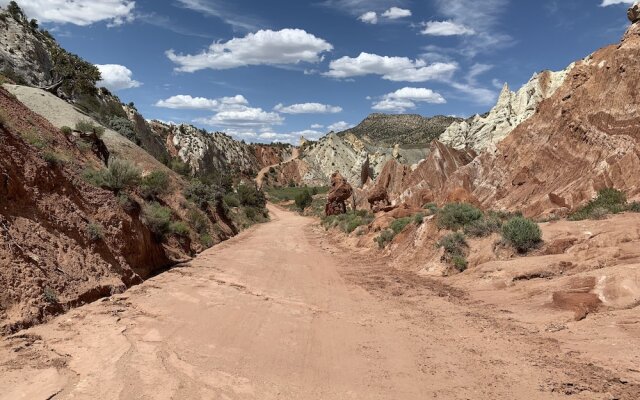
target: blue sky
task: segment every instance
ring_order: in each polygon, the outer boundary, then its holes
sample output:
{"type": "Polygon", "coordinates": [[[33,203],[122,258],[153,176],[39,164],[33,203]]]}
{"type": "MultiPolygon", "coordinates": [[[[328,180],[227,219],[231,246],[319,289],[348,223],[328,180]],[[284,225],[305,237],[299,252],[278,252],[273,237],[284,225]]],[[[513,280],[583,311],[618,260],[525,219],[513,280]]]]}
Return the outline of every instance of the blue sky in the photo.
{"type": "Polygon", "coordinates": [[[296,142],[301,134],[315,139],[332,129],[339,130],[358,123],[372,112],[435,114],[466,116],[487,111],[493,105],[504,81],[516,90],[536,72],[545,69],[559,70],[605,45],[617,42],[628,24],[624,11],[632,0],[386,0],[162,0],[75,0],[18,0],[29,16],[39,19],[44,27],[52,31],[63,46],[102,68],[104,83],[126,102],[133,101],[146,118],[191,123],[211,131],[225,131],[238,138],[258,142],[283,141],[296,142]]]}

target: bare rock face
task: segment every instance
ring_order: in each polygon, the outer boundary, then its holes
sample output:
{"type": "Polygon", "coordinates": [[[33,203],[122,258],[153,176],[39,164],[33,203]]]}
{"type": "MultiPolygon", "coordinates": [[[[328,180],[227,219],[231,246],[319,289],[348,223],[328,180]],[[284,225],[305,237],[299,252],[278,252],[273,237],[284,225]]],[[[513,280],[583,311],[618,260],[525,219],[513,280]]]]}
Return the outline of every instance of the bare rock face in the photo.
{"type": "Polygon", "coordinates": [[[565,213],[580,206],[592,198],[598,190],[609,187],[625,191],[630,198],[640,193],[640,100],[640,84],[637,79],[640,69],[637,61],[640,57],[640,24],[633,24],[625,34],[620,44],[603,48],[576,64],[555,94],[540,104],[537,113],[517,128],[498,146],[496,153],[485,153],[455,173],[447,183],[444,193],[461,187],[472,194],[483,205],[494,208],[521,211],[530,216],[565,213]]]}
{"type": "Polygon", "coordinates": [[[4,17],[0,19],[0,29],[2,33],[0,37],[0,70],[11,79],[19,83],[25,83],[36,86],[44,86],[52,83],[51,70],[53,66],[52,57],[49,48],[58,46],[51,37],[31,27],[23,16],[18,15],[14,17],[4,9],[0,8],[0,12],[4,17]]]}
{"type": "Polygon", "coordinates": [[[331,175],[331,185],[327,200],[327,204],[325,208],[325,213],[327,216],[338,215],[346,213],[346,201],[353,195],[353,188],[343,176],[338,171],[331,175]]]}
{"type": "Polygon", "coordinates": [[[640,20],[640,2],[636,2],[635,4],[628,9],[627,15],[629,20],[633,23],[639,22],[640,20]]]}
{"type": "Polygon", "coordinates": [[[553,95],[563,82],[573,66],[573,64],[565,70],[557,72],[545,71],[534,75],[529,82],[516,92],[511,91],[506,83],[495,107],[484,117],[477,115],[470,121],[463,121],[454,123],[439,137],[441,142],[457,149],[471,148],[479,152],[490,149],[511,133],[513,129],[532,116],[536,111],[540,102],[553,95]]]}
{"type": "Polygon", "coordinates": [[[151,127],[159,137],[163,137],[170,156],[177,157],[189,166],[194,174],[203,175],[225,171],[232,174],[238,174],[252,176],[266,166],[278,163],[290,158],[293,150],[292,146],[274,146],[270,149],[263,149],[261,145],[253,145],[238,141],[223,133],[218,132],[210,133],[190,125],[177,125],[167,124],[157,121],[152,121],[151,127]]]}
{"type": "Polygon", "coordinates": [[[376,184],[368,194],[372,206],[378,202],[385,201],[392,204],[407,203],[415,207],[421,207],[426,203],[434,201],[448,180],[457,170],[471,162],[477,156],[473,150],[456,150],[435,140],[431,145],[428,157],[415,166],[411,167],[401,164],[394,160],[388,162],[377,179],[376,184]],[[386,200],[382,194],[386,194],[386,200]]]}

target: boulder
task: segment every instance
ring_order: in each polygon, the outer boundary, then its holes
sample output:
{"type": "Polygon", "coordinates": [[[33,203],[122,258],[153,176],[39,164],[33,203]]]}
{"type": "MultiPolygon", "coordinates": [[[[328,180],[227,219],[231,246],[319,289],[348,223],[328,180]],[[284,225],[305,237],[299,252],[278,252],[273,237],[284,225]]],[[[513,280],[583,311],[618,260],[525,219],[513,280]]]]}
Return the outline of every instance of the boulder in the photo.
{"type": "Polygon", "coordinates": [[[327,197],[327,204],[325,208],[325,214],[328,216],[333,215],[337,215],[346,213],[346,200],[350,198],[353,194],[353,188],[343,176],[338,172],[334,172],[331,177],[331,183],[330,190],[327,197]]]}
{"type": "Polygon", "coordinates": [[[367,200],[372,211],[376,212],[380,210],[381,208],[386,207],[390,204],[388,194],[385,188],[380,185],[376,185],[372,190],[370,194],[368,195],[367,200]]]}

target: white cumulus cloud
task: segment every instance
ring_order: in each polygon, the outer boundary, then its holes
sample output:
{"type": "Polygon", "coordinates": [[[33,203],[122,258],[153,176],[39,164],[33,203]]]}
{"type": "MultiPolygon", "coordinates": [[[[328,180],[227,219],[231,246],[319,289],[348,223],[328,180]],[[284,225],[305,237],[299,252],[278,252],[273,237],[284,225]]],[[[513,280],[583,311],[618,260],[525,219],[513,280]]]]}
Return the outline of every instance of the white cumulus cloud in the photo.
{"type": "Polygon", "coordinates": [[[623,4],[629,4],[629,5],[633,4],[638,0],[602,0],[601,7],[604,7],[612,5],[623,4]]]}
{"type": "Polygon", "coordinates": [[[354,126],[344,121],[340,121],[335,123],[328,126],[327,128],[329,131],[340,132],[348,129],[354,126]]]}
{"type": "Polygon", "coordinates": [[[394,92],[384,95],[382,99],[374,104],[372,108],[377,111],[394,112],[402,113],[410,109],[414,109],[417,107],[416,103],[421,102],[433,104],[443,104],[447,102],[444,97],[438,93],[426,88],[421,88],[405,87],[394,92]]]}
{"type": "Polygon", "coordinates": [[[361,15],[358,19],[363,22],[366,23],[373,24],[377,24],[378,20],[378,17],[376,12],[370,11],[361,15]]]}
{"type": "Polygon", "coordinates": [[[328,105],[317,103],[303,103],[301,104],[295,104],[288,106],[284,106],[283,104],[279,104],[273,109],[276,111],[287,114],[320,114],[339,113],[343,110],[341,107],[328,105]]]}
{"type": "Polygon", "coordinates": [[[237,110],[227,110],[216,113],[214,116],[207,118],[200,118],[195,121],[206,125],[222,127],[265,127],[275,125],[281,125],[285,120],[277,113],[264,111],[262,108],[256,108],[247,107],[237,110]]]}
{"type": "Polygon", "coordinates": [[[221,70],[254,65],[276,65],[297,64],[302,62],[311,63],[316,63],[322,60],[322,53],[333,50],[333,46],[326,41],[300,29],[284,29],[279,31],[267,30],[261,30],[255,33],[251,33],[241,38],[234,38],[226,42],[216,42],[211,44],[208,49],[198,54],[190,55],[176,54],[173,49],[166,52],[167,57],[179,66],[175,69],[182,72],[194,72],[205,69],[221,70]]]}
{"type": "Polygon", "coordinates": [[[464,25],[451,21],[429,21],[424,24],[425,28],[420,32],[425,35],[440,36],[447,36],[470,35],[474,34],[476,32],[474,30],[464,25]]]}
{"type": "MultiPolygon", "coordinates": [[[[18,2],[20,6],[30,18],[34,18],[41,22],[47,22],[64,24],[67,23],[84,26],[90,25],[97,22],[107,21],[110,26],[120,25],[126,22],[131,22],[134,18],[133,12],[135,7],[135,1],[123,0],[102,0],[98,1],[92,0],[22,0],[18,2]]],[[[9,1],[1,0],[0,5],[5,6],[9,3],[9,1]]]]}
{"type": "Polygon", "coordinates": [[[166,99],[158,101],[155,105],[158,107],[173,109],[189,109],[218,110],[243,107],[249,104],[247,100],[243,95],[238,95],[231,97],[225,97],[217,99],[212,99],[200,97],[193,97],[189,95],[177,95],[166,99]]]}
{"type": "Polygon", "coordinates": [[[417,82],[422,82],[430,80],[437,80],[450,79],[458,67],[456,63],[445,63],[441,62],[428,65],[423,59],[412,60],[406,57],[392,57],[376,55],[362,52],[357,58],[345,57],[332,61],[329,66],[330,70],[323,75],[339,79],[370,75],[381,75],[384,79],[392,81],[417,82]]]}
{"type": "Polygon", "coordinates": [[[412,16],[412,12],[410,10],[397,7],[392,7],[386,11],[382,14],[383,17],[394,20],[395,19],[405,18],[408,17],[412,16]]]}
{"type": "Polygon", "coordinates": [[[143,84],[133,79],[133,74],[131,70],[124,66],[115,64],[106,64],[104,65],[96,65],[100,72],[102,79],[96,84],[99,86],[103,86],[110,90],[115,91],[139,87],[143,84]]]}

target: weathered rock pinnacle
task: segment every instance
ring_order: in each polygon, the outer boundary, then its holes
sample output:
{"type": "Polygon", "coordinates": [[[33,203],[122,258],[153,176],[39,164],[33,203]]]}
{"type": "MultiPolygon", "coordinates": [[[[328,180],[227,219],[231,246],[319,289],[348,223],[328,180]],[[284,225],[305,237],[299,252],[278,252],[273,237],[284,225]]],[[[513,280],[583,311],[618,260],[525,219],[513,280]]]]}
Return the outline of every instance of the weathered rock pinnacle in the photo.
{"type": "Polygon", "coordinates": [[[632,23],[635,23],[640,21],[640,2],[635,2],[633,6],[631,6],[628,10],[627,15],[629,19],[632,23]]]}

